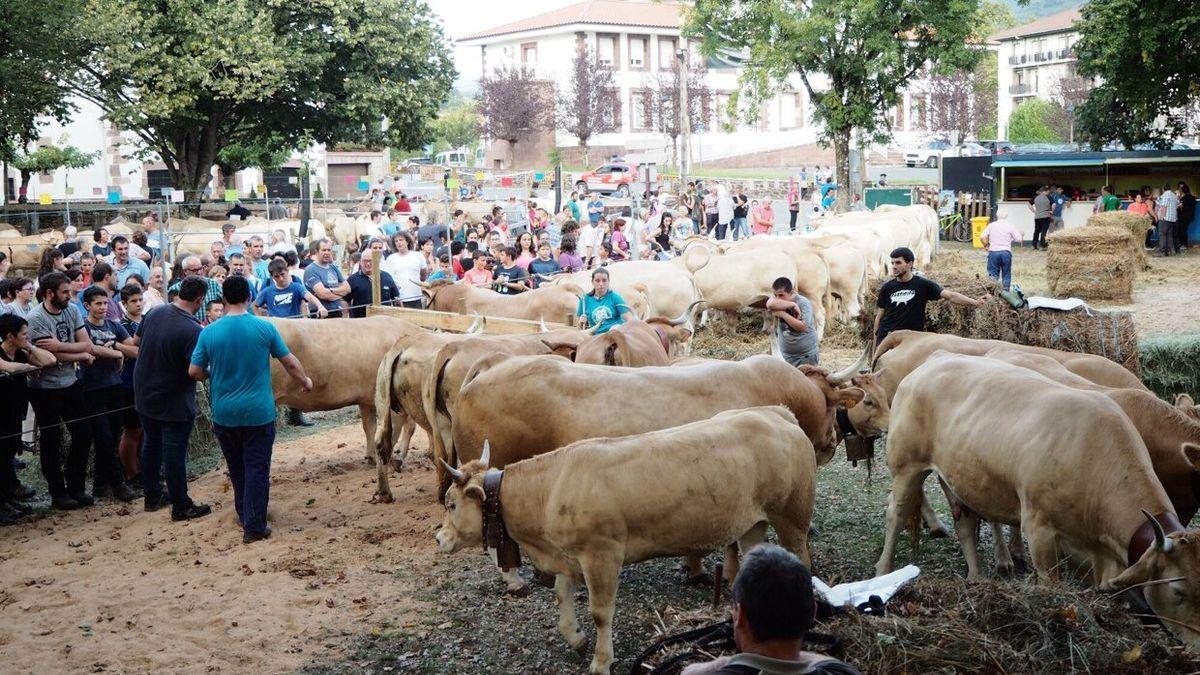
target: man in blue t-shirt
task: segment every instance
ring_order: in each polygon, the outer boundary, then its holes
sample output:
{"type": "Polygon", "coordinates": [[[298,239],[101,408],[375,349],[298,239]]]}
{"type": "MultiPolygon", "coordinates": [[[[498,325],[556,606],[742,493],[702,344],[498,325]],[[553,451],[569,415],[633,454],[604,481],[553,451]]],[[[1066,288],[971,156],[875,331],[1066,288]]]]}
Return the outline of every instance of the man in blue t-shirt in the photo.
{"type": "Polygon", "coordinates": [[[327,238],[316,241],[317,251],[317,260],[304,269],[303,283],[319,300],[328,311],[328,317],[341,317],[341,301],[351,290],[342,272],[333,262],[332,244],[327,238]]]}
{"type": "Polygon", "coordinates": [[[619,295],[609,290],[609,274],[607,270],[600,268],[592,272],[593,291],[581,297],[576,312],[579,329],[592,328],[595,335],[602,334],[619,325],[623,324],[631,314],[631,309],[619,295]]]}
{"type": "Polygon", "coordinates": [[[302,318],[305,314],[303,309],[305,301],[318,309],[318,317],[325,318],[328,312],[313,294],[308,292],[303,285],[291,276],[287,264],[283,259],[275,258],[268,265],[268,270],[271,281],[258,294],[254,301],[254,306],[264,310],[267,316],[278,318],[302,318]]]}
{"type": "Polygon", "coordinates": [[[604,206],[598,195],[593,195],[593,197],[587,204],[588,216],[591,223],[594,226],[598,225],[604,212],[604,206]]]}
{"type": "Polygon", "coordinates": [[[269,494],[270,464],[275,434],[275,398],[271,384],[270,359],[275,357],[303,393],[311,392],[313,386],[301,363],[288,349],[274,325],[249,313],[250,291],[247,279],[231,275],[222,285],[227,310],[223,319],[203,329],[192,354],[188,375],[197,382],[211,379],[210,399],[213,430],[225,457],[234,491],[235,508],[243,528],[243,542],[247,544],[267,538],[272,534],[266,522],[269,494]]]}
{"type": "Polygon", "coordinates": [[[93,286],[84,292],[83,302],[88,313],[84,323],[84,328],[93,346],[94,361],[80,370],[86,423],[89,427],[95,458],[93,482],[93,498],[111,496],[126,502],[130,501],[137,495],[124,483],[124,474],[117,452],[121,408],[123,401],[120,375],[124,357],[136,358],[137,349],[128,333],[121,324],[105,317],[109,298],[106,290],[93,286]]]}

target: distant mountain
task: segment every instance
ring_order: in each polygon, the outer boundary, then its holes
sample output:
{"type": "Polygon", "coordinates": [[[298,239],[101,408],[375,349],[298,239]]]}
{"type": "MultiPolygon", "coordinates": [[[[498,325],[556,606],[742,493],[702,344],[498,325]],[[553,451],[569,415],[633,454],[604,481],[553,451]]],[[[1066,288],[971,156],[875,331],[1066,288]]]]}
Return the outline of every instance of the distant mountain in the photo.
{"type": "Polygon", "coordinates": [[[1018,20],[1022,24],[1069,9],[1081,6],[1087,3],[1083,0],[1031,0],[1025,5],[1019,4],[1018,0],[999,0],[1011,7],[1018,20]]]}

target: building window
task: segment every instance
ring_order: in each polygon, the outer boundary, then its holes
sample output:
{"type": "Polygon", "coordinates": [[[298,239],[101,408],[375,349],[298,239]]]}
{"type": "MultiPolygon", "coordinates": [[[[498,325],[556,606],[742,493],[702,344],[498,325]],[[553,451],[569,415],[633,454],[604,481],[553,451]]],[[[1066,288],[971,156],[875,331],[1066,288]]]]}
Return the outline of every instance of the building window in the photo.
{"type": "Polygon", "coordinates": [[[670,38],[658,37],[658,68],[661,70],[671,70],[676,68],[676,55],[677,43],[675,39],[670,38]]]}
{"type": "Polygon", "coordinates": [[[521,61],[522,65],[532,69],[536,68],[537,64],[537,42],[525,43],[521,45],[521,61]]]}
{"type": "Polygon", "coordinates": [[[610,35],[597,35],[597,58],[599,65],[611,68],[617,67],[617,40],[616,36],[610,35]]]}
{"type": "Polygon", "coordinates": [[[606,124],[616,132],[621,132],[621,103],[619,90],[614,89],[607,92],[600,100],[602,106],[601,113],[606,124]]]}
{"type": "Polygon", "coordinates": [[[630,89],[631,130],[635,132],[647,132],[653,130],[653,120],[650,100],[653,95],[649,89],[630,89]]]}
{"type": "Polygon", "coordinates": [[[802,107],[802,100],[799,92],[783,92],[780,97],[780,121],[780,130],[793,129],[803,126],[802,107]]]}
{"type": "Polygon", "coordinates": [[[629,36],[629,66],[631,70],[647,70],[649,67],[649,36],[629,36]]]}

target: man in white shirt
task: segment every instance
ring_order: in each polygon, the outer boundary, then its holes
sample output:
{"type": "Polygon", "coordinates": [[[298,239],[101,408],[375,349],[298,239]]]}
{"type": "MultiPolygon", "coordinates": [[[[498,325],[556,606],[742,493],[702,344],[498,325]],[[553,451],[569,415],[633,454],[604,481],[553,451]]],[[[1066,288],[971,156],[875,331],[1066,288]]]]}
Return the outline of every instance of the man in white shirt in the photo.
{"type": "Polygon", "coordinates": [[[716,238],[719,241],[726,239],[730,224],[734,221],[734,202],[726,187],[723,185],[718,188],[717,207],[717,215],[716,238]]]}

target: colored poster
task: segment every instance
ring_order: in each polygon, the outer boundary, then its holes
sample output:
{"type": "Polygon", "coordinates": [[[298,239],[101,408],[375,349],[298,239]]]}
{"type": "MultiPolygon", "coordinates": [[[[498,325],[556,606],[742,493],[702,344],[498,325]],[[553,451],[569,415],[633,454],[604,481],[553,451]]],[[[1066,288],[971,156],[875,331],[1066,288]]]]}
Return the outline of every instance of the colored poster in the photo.
{"type": "Polygon", "coordinates": [[[500,179],[500,187],[512,187],[514,183],[513,177],[509,176],[505,176],[500,179]]]}
{"type": "Polygon", "coordinates": [[[293,185],[298,184],[298,177],[296,176],[289,176],[288,179],[289,184],[293,185]]]}
{"type": "Polygon", "coordinates": [[[73,196],[75,193],[75,189],[72,187],[67,187],[66,186],[65,191],[66,196],[73,196]]]}
{"type": "Polygon", "coordinates": [[[100,196],[104,193],[103,192],[102,188],[98,187],[93,187],[92,190],[93,196],[100,196]]]}
{"type": "Polygon", "coordinates": [[[39,193],[39,205],[48,205],[52,204],[52,199],[50,193],[39,193]]]}
{"type": "Polygon", "coordinates": [[[474,175],[475,180],[480,181],[484,180],[485,176],[483,172],[479,171],[477,171],[474,175]]]}
{"type": "Polygon", "coordinates": [[[174,190],[171,192],[170,199],[171,201],[177,203],[183,203],[185,200],[185,194],[183,190],[174,190]]]}
{"type": "Polygon", "coordinates": [[[449,189],[454,190],[459,189],[461,182],[458,178],[450,178],[447,184],[449,189]]]}
{"type": "Polygon", "coordinates": [[[235,189],[225,189],[224,194],[224,201],[229,202],[234,202],[238,200],[238,191],[235,189]]]}
{"type": "Polygon", "coordinates": [[[261,196],[265,198],[267,194],[267,186],[264,184],[260,184],[257,188],[257,190],[261,196]]]}
{"type": "Polygon", "coordinates": [[[112,204],[120,203],[121,199],[121,194],[119,190],[109,190],[107,194],[107,203],[112,204]]]}
{"type": "Polygon", "coordinates": [[[370,189],[370,185],[369,181],[360,180],[357,184],[357,189],[361,191],[366,191],[370,189]]]}
{"type": "Polygon", "coordinates": [[[541,181],[545,180],[545,174],[541,172],[538,172],[534,174],[534,179],[537,181],[541,181]]]}

